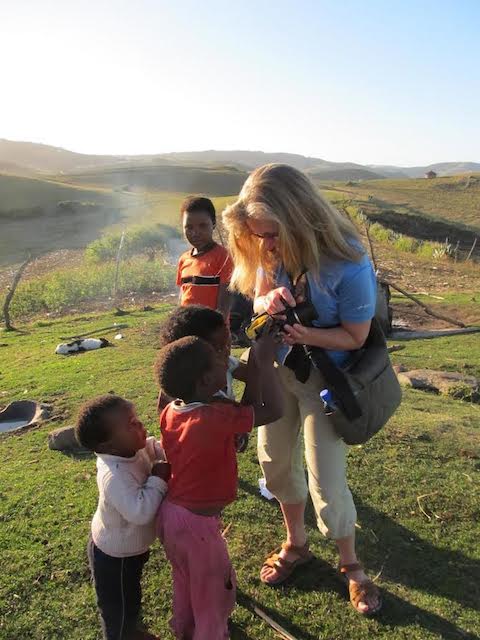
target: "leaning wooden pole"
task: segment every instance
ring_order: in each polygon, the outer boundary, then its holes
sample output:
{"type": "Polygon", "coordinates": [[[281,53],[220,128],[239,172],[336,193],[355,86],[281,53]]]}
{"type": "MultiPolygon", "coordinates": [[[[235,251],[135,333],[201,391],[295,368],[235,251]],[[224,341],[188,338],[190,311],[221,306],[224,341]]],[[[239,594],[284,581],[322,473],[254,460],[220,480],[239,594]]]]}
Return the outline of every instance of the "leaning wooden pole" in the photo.
{"type": "Polygon", "coordinates": [[[375,252],[374,249],[369,230],[369,222],[365,220],[365,229],[366,235],[370,250],[371,258],[374,268],[376,274],[378,270],[378,269],[375,252]]]}
{"type": "Polygon", "coordinates": [[[10,305],[15,293],[15,291],[26,268],[32,259],[32,255],[30,253],[25,261],[21,265],[15,274],[12,283],[7,292],[4,303],[3,308],[3,313],[6,331],[13,331],[16,329],[12,326],[11,322],[9,310],[10,305]]]}
{"type": "Polygon", "coordinates": [[[404,296],[410,299],[420,306],[427,314],[431,316],[449,323],[462,328],[466,328],[465,324],[451,317],[433,311],[429,306],[425,304],[415,296],[409,293],[402,288],[395,284],[390,281],[383,278],[381,281],[400,293],[404,296]]]}

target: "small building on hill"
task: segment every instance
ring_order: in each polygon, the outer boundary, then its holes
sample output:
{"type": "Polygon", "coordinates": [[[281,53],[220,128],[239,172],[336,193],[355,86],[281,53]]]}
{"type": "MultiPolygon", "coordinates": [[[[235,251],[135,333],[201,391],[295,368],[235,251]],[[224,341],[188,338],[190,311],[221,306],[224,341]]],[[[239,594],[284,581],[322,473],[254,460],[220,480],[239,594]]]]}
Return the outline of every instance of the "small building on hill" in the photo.
{"type": "Polygon", "coordinates": [[[437,177],[437,173],[435,171],[431,170],[426,173],[425,174],[425,178],[428,179],[433,179],[437,177]]]}

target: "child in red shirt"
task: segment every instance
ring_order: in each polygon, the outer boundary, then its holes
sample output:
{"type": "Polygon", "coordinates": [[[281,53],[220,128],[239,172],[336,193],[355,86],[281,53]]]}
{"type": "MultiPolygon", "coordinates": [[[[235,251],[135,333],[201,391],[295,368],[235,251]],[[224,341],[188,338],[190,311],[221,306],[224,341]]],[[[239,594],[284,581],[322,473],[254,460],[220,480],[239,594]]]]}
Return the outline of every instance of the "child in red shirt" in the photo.
{"type": "Polygon", "coordinates": [[[160,352],[155,366],[160,387],[170,396],[178,398],[164,409],[160,419],[162,442],[171,470],[168,494],[158,514],[157,529],[173,571],[174,592],[172,628],[176,638],[184,640],[222,640],[228,637],[228,618],[235,604],[236,584],[235,575],[220,528],[220,515],[223,508],[235,500],[237,491],[237,470],[234,434],[251,432],[252,427],[276,421],[282,414],[281,389],[273,363],[276,345],[272,336],[267,335],[253,345],[247,367],[247,384],[241,404],[216,396],[217,392],[225,387],[227,366],[224,358],[210,344],[198,337],[184,337],[166,346],[160,352]],[[261,379],[268,378],[269,384],[261,387],[261,379]]]}
{"type": "MultiPolygon", "coordinates": [[[[201,305],[192,305],[184,307],[177,307],[168,317],[161,329],[160,336],[160,348],[174,341],[187,336],[195,336],[203,339],[212,345],[217,353],[225,358],[227,365],[227,383],[226,388],[219,391],[216,395],[226,397],[231,400],[235,399],[233,391],[233,378],[246,383],[246,364],[230,354],[231,348],[231,335],[224,318],[219,312],[201,305]]],[[[157,405],[159,415],[172,400],[160,389],[157,405]]],[[[237,452],[244,452],[248,444],[248,434],[237,434],[236,441],[237,452]]]]}
{"type": "Polygon", "coordinates": [[[190,196],[183,203],[181,208],[182,222],[185,238],[192,245],[192,249],[187,251],[180,257],[177,269],[177,284],[180,288],[180,305],[200,304],[219,311],[227,318],[230,305],[230,296],[228,292],[228,287],[233,269],[233,263],[226,249],[213,240],[213,231],[216,225],[216,215],[214,206],[211,200],[204,197],[190,196]]]}

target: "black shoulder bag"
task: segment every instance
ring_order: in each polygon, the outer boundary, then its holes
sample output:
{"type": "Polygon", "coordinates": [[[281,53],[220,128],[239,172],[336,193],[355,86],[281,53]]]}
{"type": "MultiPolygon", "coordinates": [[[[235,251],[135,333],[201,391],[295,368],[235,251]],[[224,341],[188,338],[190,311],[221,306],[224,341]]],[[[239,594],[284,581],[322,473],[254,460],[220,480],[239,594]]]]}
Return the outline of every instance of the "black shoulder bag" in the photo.
{"type": "Polygon", "coordinates": [[[304,346],[305,350],[313,365],[321,372],[334,399],[334,404],[330,418],[338,435],[349,445],[365,443],[387,423],[401,403],[402,395],[401,388],[391,364],[384,335],[376,319],[373,318],[370,331],[364,346],[356,352],[352,352],[352,358],[345,368],[339,368],[322,348],[304,346]]]}
{"type": "MultiPolygon", "coordinates": [[[[336,365],[324,349],[318,347],[302,346],[312,365],[320,371],[333,397],[334,405],[329,416],[337,433],[349,445],[365,443],[385,425],[400,405],[402,397],[401,389],[391,363],[384,335],[377,320],[373,317],[369,334],[362,348],[351,353],[350,361],[343,369],[336,365]]],[[[303,295],[310,299],[306,277],[303,283],[303,295]]],[[[300,279],[293,288],[296,289],[300,279]]]]}

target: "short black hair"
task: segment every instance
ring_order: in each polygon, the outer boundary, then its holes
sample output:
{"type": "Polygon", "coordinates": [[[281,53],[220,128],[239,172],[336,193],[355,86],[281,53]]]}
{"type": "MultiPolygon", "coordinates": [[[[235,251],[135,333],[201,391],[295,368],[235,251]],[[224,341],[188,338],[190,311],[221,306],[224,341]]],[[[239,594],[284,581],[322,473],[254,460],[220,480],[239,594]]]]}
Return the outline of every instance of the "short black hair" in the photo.
{"type": "Polygon", "coordinates": [[[212,368],[215,356],[215,352],[212,346],[203,339],[193,336],[186,336],[163,347],[158,354],[155,365],[156,377],[161,389],[172,398],[178,398],[187,402],[193,399],[199,378],[205,373],[212,368]]]}
{"type": "Polygon", "coordinates": [[[160,334],[160,348],[177,340],[186,336],[195,336],[203,339],[208,342],[211,335],[217,330],[226,326],[226,324],[222,314],[217,311],[202,305],[178,306],[170,315],[162,326],[160,334]]]}
{"type": "Polygon", "coordinates": [[[210,217],[214,226],[216,223],[216,213],[214,205],[212,201],[208,198],[201,196],[192,196],[187,197],[182,203],[180,212],[181,212],[182,217],[184,213],[204,212],[207,213],[210,217]]]}
{"type": "Polygon", "coordinates": [[[75,433],[77,441],[85,448],[91,451],[96,451],[98,447],[110,439],[112,427],[110,418],[112,413],[119,410],[131,410],[132,403],[119,396],[111,394],[107,394],[93,399],[84,404],[80,410],[75,427],[75,433]]]}

